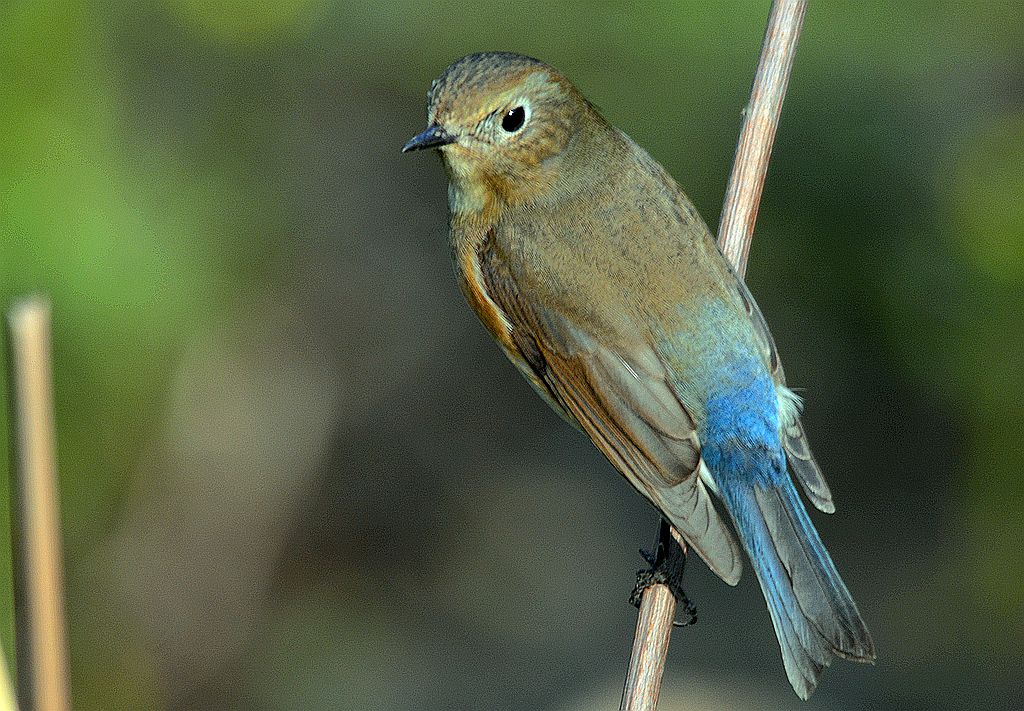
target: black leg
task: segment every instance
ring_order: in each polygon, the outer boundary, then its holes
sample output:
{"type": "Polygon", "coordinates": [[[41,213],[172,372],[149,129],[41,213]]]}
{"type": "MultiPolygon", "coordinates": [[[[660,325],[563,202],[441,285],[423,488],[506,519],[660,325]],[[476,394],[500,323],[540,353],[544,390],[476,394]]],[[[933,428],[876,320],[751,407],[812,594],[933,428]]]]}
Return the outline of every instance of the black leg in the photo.
{"type": "Polygon", "coordinates": [[[637,572],[637,583],[629,598],[631,604],[639,608],[643,592],[649,587],[659,584],[665,584],[673,594],[685,619],[675,621],[674,626],[684,626],[697,623],[697,611],[683,589],[682,582],[686,559],[686,549],[672,534],[671,526],[663,519],[659,531],[659,535],[654,552],[641,550],[640,554],[651,567],[637,572]]]}

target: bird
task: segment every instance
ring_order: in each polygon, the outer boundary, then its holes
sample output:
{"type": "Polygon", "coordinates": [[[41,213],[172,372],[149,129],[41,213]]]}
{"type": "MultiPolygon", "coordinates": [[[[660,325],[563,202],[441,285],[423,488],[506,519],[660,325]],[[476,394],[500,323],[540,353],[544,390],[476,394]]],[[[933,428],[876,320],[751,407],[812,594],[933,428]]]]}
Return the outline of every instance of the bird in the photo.
{"type": "Polygon", "coordinates": [[[649,501],[726,584],[738,584],[745,551],[765,597],[789,681],[801,700],[810,697],[824,671],[837,658],[873,663],[875,650],[871,635],[810,518],[793,480],[820,512],[834,512],[833,496],[812,454],[800,419],[802,399],[788,388],[774,340],[750,291],[726,260],[697,210],[666,170],[628,136],[610,123],[561,72],[535,58],[509,52],[482,52],[457,59],[430,85],[427,128],[408,141],[401,151],[438,150],[448,179],[450,242],[461,292],[500,348],[544,400],[569,423],[583,432],[635,489],[649,501]]]}

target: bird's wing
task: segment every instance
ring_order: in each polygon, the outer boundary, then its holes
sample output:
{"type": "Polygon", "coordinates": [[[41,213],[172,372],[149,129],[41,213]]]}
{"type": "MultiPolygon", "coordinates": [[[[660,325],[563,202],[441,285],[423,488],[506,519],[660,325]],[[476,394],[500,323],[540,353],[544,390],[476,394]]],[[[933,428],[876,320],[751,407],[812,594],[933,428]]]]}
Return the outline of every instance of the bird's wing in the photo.
{"type": "Polygon", "coordinates": [[[782,440],[790,469],[815,507],[824,512],[831,513],[835,510],[831,492],[811,452],[808,441],[799,417],[798,407],[799,399],[786,388],[785,376],[773,337],[756,302],[743,281],[737,275],[736,280],[737,288],[747,314],[762,345],[764,356],[768,364],[781,399],[793,399],[797,404],[792,406],[791,417],[782,419],[782,440]]]}
{"type": "MultiPolygon", "coordinates": [[[[812,454],[799,417],[798,398],[786,388],[784,371],[771,333],[759,308],[744,282],[723,257],[727,270],[732,276],[739,296],[761,344],[763,355],[773,377],[779,397],[790,416],[782,418],[781,437],[790,469],[809,498],[820,511],[832,513],[835,509],[830,490],[812,454]]],[[[698,229],[706,233],[706,237],[713,242],[713,237],[696,214],[692,204],[669,174],[646,153],[627,137],[630,144],[634,146],[636,155],[674,199],[680,219],[690,225],[699,224],[698,229]]]]}
{"type": "Polygon", "coordinates": [[[551,398],[575,421],[622,474],[663,513],[718,576],[731,585],[738,582],[742,566],[738,546],[716,510],[700,474],[701,467],[700,447],[693,419],[667,383],[666,372],[652,349],[641,343],[617,349],[603,345],[561,315],[527,302],[508,272],[484,258],[480,274],[489,297],[501,309],[511,325],[510,340],[525,363],[548,390],[551,398]]]}

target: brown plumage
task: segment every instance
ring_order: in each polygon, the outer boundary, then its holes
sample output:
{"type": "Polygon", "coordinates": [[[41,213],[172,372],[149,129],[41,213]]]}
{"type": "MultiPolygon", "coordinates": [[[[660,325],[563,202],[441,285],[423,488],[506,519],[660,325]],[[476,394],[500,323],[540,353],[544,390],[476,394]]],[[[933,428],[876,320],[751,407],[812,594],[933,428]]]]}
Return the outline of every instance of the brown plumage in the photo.
{"type": "Polygon", "coordinates": [[[834,510],[830,492],[810,452],[799,417],[799,399],[788,390],[773,339],[754,300],[718,250],[708,228],[670,176],[626,135],[609,124],[566,78],[540,61],[505,52],[465,56],[451,65],[434,84],[429,95],[428,128],[404,149],[440,147],[450,182],[451,239],[461,287],[470,305],[513,363],[557,412],[584,432],[636,489],[655,505],[724,581],[735,585],[742,569],[739,543],[748,551],[768,602],[790,680],[800,697],[806,698],[833,657],[873,660],[873,644],[857,609],[812,526],[786,471],[786,463],[814,504],[823,511],[834,510]],[[713,504],[715,494],[739,533],[739,542],[713,504]]]}

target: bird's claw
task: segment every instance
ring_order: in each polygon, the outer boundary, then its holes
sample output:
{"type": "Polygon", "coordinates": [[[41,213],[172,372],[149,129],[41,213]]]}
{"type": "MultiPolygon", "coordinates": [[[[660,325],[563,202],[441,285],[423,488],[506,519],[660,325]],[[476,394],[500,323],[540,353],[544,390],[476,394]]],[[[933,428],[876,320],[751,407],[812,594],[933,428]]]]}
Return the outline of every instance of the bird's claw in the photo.
{"type": "Polygon", "coordinates": [[[698,620],[696,607],[689,599],[681,588],[677,591],[674,591],[678,602],[681,606],[685,620],[673,620],[673,627],[683,627],[696,624],[698,620]]]}
{"type": "Polygon", "coordinates": [[[654,552],[641,549],[640,554],[650,567],[637,572],[636,584],[629,597],[630,605],[640,608],[643,592],[652,586],[662,584],[666,586],[672,593],[685,619],[673,621],[673,626],[681,627],[697,623],[697,609],[689,599],[682,587],[682,575],[685,564],[685,554],[674,541],[661,538],[654,552]]]}

